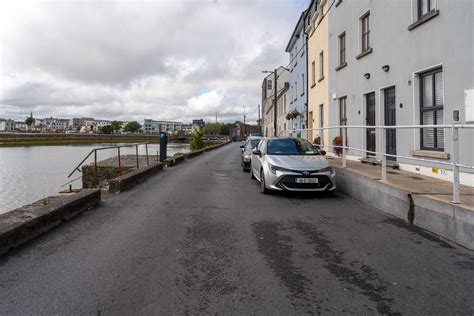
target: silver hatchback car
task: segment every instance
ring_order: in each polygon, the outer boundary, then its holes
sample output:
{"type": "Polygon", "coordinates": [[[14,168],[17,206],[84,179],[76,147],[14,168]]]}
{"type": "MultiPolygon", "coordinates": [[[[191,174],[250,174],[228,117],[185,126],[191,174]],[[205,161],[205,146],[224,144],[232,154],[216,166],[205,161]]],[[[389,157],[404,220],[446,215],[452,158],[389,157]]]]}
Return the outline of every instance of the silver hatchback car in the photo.
{"type": "Polygon", "coordinates": [[[270,190],[307,191],[325,191],[330,192],[336,190],[336,177],[335,170],[324,156],[325,152],[318,149],[305,140],[297,138],[263,138],[259,143],[256,149],[252,152],[250,168],[250,172],[252,179],[256,178],[261,184],[261,191],[266,194],[270,190]]]}

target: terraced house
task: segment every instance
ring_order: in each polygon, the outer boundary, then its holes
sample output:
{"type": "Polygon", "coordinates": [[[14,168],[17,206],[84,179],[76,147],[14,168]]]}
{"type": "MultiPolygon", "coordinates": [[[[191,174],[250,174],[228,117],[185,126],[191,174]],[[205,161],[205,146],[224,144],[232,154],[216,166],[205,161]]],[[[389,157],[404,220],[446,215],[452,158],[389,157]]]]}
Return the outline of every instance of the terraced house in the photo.
{"type": "Polygon", "coordinates": [[[308,140],[321,144],[326,144],[330,143],[328,131],[320,128],[328,127],[329,111],[328,82],[329,81],[328,58],[329,53],[328,42],[329,36],[327,15],[330,8],[334,5],[332,1],[325,0],[321,1],[314,0],[310,2],[305,19],[305,31],[307,35],[308,67],[308,106],[309,128],[311,130],[308,136],[308,140]]]}
{"type": "MultiPolygon", "coordinates": [[[[459,122],[466,123],[465,93],[474,87],[473,64],[473,1],[428,0],[373,1],[369,0],[348,1],[339,0],[324,4],[331,7],[327,16],[329,51],[326,55],[329,76],[327,89],[330,125],[385,125],[389,126],[420,125],[440,125],[453,123],[453,110],[459,109],[459,122]]],[[[437,162],[452,162],[452,137],[451,129],[434,128],[388,129],[385,137],[380,129],[358,129],[347,130],[348,146],[366,151],[349,150],[349,155],[354,159],[381,159],[380,151],[392,154],[389,158],[402,169],[432,176],[446,180],[452,179],[451,168],[437,162]],[[415,161],[410,158],[421,158],[435,162],[415,161]]],[[[460,163],[474,166],[473,129],[460,131],[460,163]]],[[[461,172],[461,183],[474,185],[474,177],[472,170],[464,168],[461,172]]],[[[329,141],[341,134],[339,130],[330,130],[329,141]]]]}

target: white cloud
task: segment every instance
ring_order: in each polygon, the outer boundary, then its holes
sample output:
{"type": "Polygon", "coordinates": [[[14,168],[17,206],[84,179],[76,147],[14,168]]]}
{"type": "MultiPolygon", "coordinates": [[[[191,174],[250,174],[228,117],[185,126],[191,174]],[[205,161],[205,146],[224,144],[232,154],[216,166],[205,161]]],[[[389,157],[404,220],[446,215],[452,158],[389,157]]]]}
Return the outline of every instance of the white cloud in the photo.
{"type": "Polygon", "coordinates": [[[0,117],[24,118],[31,110],[38,116],[91,116],[114,119],[142,119],[146,117],[158,119],[189,120],[193,118],[213,119],[217,110],[220,121],[242,119],[242,105],[246,105],[254,121],[258,114],[253,110],[260,102],[261,70],[288,62],[284,49],[303,6],[293,1],[259,0],[217,0],[135,2],[127,1],[60,1],[51,2],[10,0],[0,2],[0,117]]]}

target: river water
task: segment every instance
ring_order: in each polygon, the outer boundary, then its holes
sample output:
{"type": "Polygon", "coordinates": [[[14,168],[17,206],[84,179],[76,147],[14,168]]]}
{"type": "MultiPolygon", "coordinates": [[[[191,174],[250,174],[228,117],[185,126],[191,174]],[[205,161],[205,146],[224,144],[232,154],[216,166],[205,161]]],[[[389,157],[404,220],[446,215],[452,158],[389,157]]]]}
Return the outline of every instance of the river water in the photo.
{"type": "MultiPolygon", "coordinates": [[[[0,147],[0,213],[25,205],[48,196],[57,194],[61,190],[67,189],[70,185],[62,186],[67,182],[82,175],[76,172],[69,180],[67,176],[73,169],[92,149],[111,146],[111,144],[89,144],[87,145],[44,146],[0,147]]],[[[188,144],[168,144],[168,157],[178,152],[186,152],[190,150],[188,144]]],[[[113,150],[103,150],[98,152],[98,161],[117,155],[117,149],[113,150]]],[[[121,154],[135,154],[135,147],[121,148],[121,154]]],[[[159,149],[159,144],[154,145],[148,145],[148,152],[155,155],[159,149]]],[[[81,179],[72,183],[73,188],[80,188],[82,184],[81,179]]],[[[139,146],[139,154],[145,154],[145,146],[139,146]]],[[[92,156],[88,162],[92,162],[92,156]]]]}

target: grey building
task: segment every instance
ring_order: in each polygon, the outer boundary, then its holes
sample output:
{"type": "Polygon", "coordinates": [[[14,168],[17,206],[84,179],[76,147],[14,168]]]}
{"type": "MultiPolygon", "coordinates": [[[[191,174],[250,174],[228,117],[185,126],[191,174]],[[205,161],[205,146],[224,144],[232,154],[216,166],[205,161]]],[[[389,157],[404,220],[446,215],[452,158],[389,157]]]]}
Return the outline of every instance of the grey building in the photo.
{"type": "Polygon", "coordinates": [[[177,133],[178,129],[180,131],[183,124],[182,122],[166,121],[157,121],[150,119],[145,119],[144,122],[143,127],[144,133],[157,133],[162,132],[160,131],[167,132],[173,134],[177,133]]]}
{"type": "Polygon", "coordinates": [[[9,119],[4,119],[0,118],[0,132],[9,132],[13,131],[15,127],[15,123],[13,120],[9,119]]]}
{"type": "MultiPolygon", "coordinates": [[[[335,4],[329,12],[329,91],[330,125],[407,125],[452,124],[452,111],[459,108],[461,121],[465,124],[465,92],[474,87],[473,14],[473,0],[410,0],[388,1],[359,0],[355,1],[334,0],[335,4]]],[[[347,134],[348,146],[376,152],[385,151],[390,154],[406,157],[417,157],[450,163],[452,155],[452,134],[449,129],[424,128],[388,130],[386,141],[386,147],[382,148],[382,132],[378,130],[350,129],[347,134]]],[[[446,180],[452,180],[451,168],[439,164],[417,161],[399,157],[392,159],[404,170],[421,173],[446,180]]],[[[460,163],[474,166],[474,130],[460,130],[460,163]]],[[[474,185],[474,177],[471,169],[461,169],[461,183],[474,185]]],[[[350,158],[368,158],[381,159],[380,155],[350,150],[350,158]]],[[[339,135],[340,130],[330,130],[330,140],[339,135]]]]}
{"type": "Polygon", "coordinates": [[[262,132],[264,136],[276,136],[277,129],[275,131],[275,117],[278,117],[278,110],[275,116],[275,108],[274,106],[278,97],[279,93],[289,85],[289,72],[285,67],[280,66],[276,71],[276,77],[275,75],[275,71],[271,72],[267,77],[265,77],[262,83],[262,132]],[[275,88],[275,77],[277,82],[275,88]]]}

